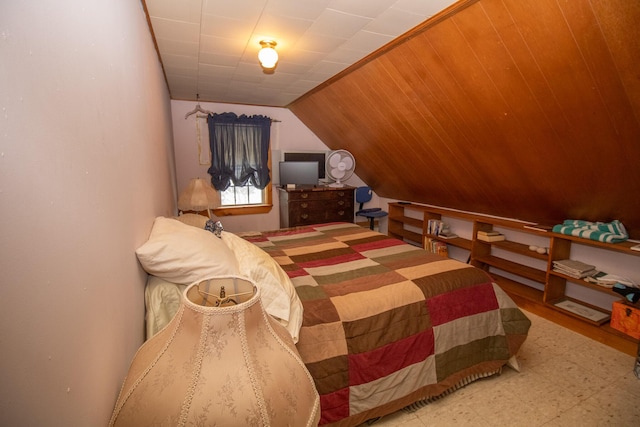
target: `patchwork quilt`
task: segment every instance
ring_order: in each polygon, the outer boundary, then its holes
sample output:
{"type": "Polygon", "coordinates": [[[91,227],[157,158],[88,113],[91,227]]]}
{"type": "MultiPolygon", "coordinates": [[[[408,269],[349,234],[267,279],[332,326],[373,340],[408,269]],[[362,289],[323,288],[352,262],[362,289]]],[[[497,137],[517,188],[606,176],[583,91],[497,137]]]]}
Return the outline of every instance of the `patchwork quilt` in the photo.
{"type": "Polygon", "coordinates": [[[473,380],[497,373],[517,352],[527,335],[530,322],[507,295],[493,282],[486,272],[464,263],[433,254],[401,241],[350,223],[332,223],[241,235],[247,240],[259,246],[272,256],[290,277],[303,303],[304,317],[297,347],[314,380],[321,398],[321,425],[352,426],[391,413],[415,402],[441,396],[473,380]]]}

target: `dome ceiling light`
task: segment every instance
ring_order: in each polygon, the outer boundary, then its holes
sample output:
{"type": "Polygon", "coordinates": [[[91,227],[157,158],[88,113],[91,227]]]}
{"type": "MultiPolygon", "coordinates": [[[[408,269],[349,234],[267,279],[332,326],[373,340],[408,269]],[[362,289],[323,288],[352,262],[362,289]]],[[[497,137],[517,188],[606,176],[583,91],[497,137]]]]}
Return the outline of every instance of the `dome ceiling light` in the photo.
{"type": "Polygon", "coordinates": [[[273,73],[277,64],[278,60],[278,54],[274,47],[278,44],[274,41],[270,40],[263,40],[259,42],[262,47],[258,54],[258,58],[263,69],[264,73],[273,73]]]}

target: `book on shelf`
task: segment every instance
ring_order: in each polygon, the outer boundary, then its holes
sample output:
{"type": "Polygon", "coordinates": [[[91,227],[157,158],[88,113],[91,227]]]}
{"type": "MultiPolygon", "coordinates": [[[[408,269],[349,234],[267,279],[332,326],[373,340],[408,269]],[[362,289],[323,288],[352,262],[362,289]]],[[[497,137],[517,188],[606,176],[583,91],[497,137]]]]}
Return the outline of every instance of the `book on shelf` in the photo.
{"type": "Polygon", "coordinates": [[[445,229],[445,224],[441,220],[431,219],[427,221],[427,233],[433,235],[437,235],[445,229]]]}
{"type": "Polygon", "coordinates": [[[504,241],[505,240],[505,236],[501,234],[493,235],[485,235],[477,233],[477,239],[481,241],[488,242],[504,241]]]}
{"type": "Polygon", "coordinates": [[[477,235],[488,236],[497,236],[501,235],[501,233],[496,231],[490,230],[492,231],[479,230],[478,232],[477,230],[477,235]]]}
{"type": "Polygon", "coordinates": [[[424,249],[430,252],[446,257],[448,257],[448,249],[446,243],[430,238],[424,238],[424,249]]]}

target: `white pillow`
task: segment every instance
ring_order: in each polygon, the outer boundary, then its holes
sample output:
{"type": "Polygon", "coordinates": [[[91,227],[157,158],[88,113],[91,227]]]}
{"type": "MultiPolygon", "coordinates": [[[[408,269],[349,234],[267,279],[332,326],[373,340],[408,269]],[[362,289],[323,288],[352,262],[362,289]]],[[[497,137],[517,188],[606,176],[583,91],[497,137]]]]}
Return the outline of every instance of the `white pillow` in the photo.
{"type": "Polygon", "coordinates": [[[149,274],[145,291],[146,319],[147,334],[146,339],[150,338],[165,327],[173,318],[180,307],[182,300],[182,293],[187,286],[173,283],[149,274]]]}
{"type": "Polygon", "coordinates": [[[235,275],[239,273],[237,261],[233,253],[222,240],[208,231],[184,224],[178,220],[162,217],[157,217],[154,222],[148,241],[136,250],[136,254],[143,268],[150,274],[167,280],[174,283],[189,284],[209,277],[235,275]]]}
{"type": "Polygon", "coordinates": [[[240,274],[246,276],[260,288],[262,301],[266,311],[287,328],[295,343],[299,340],[299,333],[303,318],[303,306],[290,279],[277,262],[261,248],[232,233],[223,231],[221,237],[222,241],[233,251],[238,262],[240,274]]]}

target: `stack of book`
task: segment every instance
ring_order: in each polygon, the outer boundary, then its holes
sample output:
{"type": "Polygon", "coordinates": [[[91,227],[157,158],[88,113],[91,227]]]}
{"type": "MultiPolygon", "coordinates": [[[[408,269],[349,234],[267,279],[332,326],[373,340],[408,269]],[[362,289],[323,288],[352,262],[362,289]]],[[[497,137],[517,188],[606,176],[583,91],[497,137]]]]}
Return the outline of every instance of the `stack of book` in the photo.
{"type": "Polygon", "coordinates": [[[477,239],[482,241],[489,242],[501,241],[505,240],[505,236],[502,234],[496,231],[483,231],[481,230],[477,232],[477,239]]]}
{"type": "Polygon", "coordinates": [[[427,233],[431,235],[437,236],[444,239],[451,239],[459,236],[455,235],[457,234],[450,232],[449,225],[440,220],[430,219],[427,223],[427,233]]]}
{"type": "Polygon", "coordinates": [[[424,249],[430,252],[446,257],[448,257],[448,251],[446,243],[430,238],[424,238],[424,249]]]}
{"type": "Polygon", "coordinates": [[[429,219],[427,223],[427,233],[433,235],[437,235],[445,229],[447,228],[446,224],[442,221],[433,219],[429,219]]]}
{"type": "Polygon", "coordinates": [[[553,261],[553,270],[557,272],[571,277],[580,279],[591,276],[597,273],[595,266],[587,264],[576,260],[567,259],[561,260],[553,261]]]}

